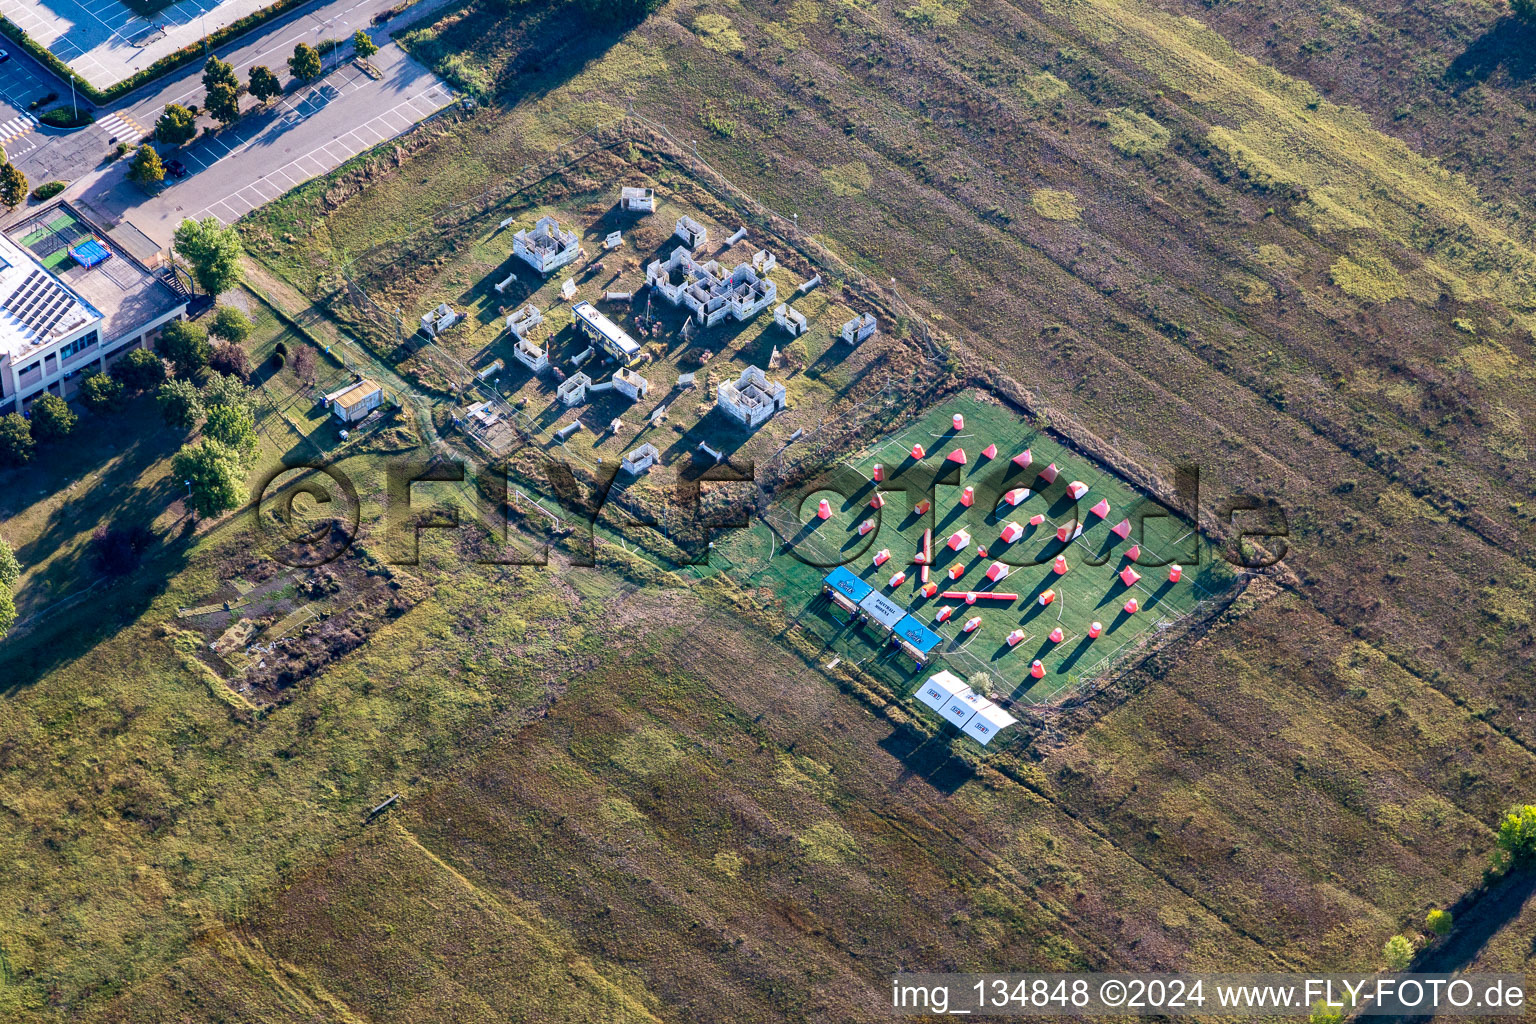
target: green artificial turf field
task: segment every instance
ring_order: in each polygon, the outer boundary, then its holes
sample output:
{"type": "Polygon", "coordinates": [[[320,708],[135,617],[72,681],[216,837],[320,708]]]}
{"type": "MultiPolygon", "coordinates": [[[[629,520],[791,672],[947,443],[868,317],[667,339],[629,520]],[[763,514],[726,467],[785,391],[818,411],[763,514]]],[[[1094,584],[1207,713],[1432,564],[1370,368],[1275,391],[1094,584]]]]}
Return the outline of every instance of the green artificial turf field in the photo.
{"type": "MultiPolygon", "coordinates": [[[[996,692],[1030,703],[1054,701],[1111,666],[1150,637],[1233,584],[1235,575],[1206,539],[1110,472],[1063,446],[995,403],[969,392],[937,406],[908,427],[848,457],[844,476],[854,486],[800,493],[775,504],[769,518],[780,542],[773,558],[753,575],[783,596],[801,625],[816,630],[837,655],[857,662],[903,693],[941,667],[965,677],[986,671],[996,692]],[[944,638],[926,668],[886,645],[883,631],[873,623],[855,625],[821,593],[821,579],[835,564],[842,564],[944,638]],[[940,587],[937,596],[923,597],[914,555],[920,550],[925,527],[933,530],[931,579],[940,587]],[[941,597],[947,590],[1017,594],[1014,600],[979,599],[973,604],[941,597]],[[1127,586],[1118,573],[1131,564],[1127,553],[1139,542],[1138,580],[1127,586]],[[1025,529],[1014,543],[1002,543],[1000,533],[1010,521],[1025,529]],[[969,531],[970,543],[956,552],[945,541],[958,530],[969,531]],[[1066,491],[1073,480],[1089,485],[1086,494],[1074,502],[1066,491]],[[1058,542],[1057,527],[1080,525],[1081,535],[1058,542]],[[1002,496],[1018,487],[1031,493],[1014,507],[1002,496]],[[986,573],[998,561],[1008,566],[1008,574],[994,583],[986,573]],[[828,499],[834,515],[824,522],[815,514],[821,498],[828,499]],[[1049,487],[1037,474],[1052,463],[1060,472],[1049,487]],[[1131,535],[1122,541],[1110,528],[1129,518],[1131,535]],[[967,509],[961,502],[962,487],[974,487],[975,503],[967,509]],[[1032,464],[1022,469],[1010,460],[1028,448],[1032,464]],[[1089,511],[1102,497],[1111,507],[1102,519],[1089,511]],[[1037,681],[1029,672],[1034,659],[1042,662],[1046,675],[1037,681]],[[875,464],[884,466],[884,482],[877,486],[870,478],[875,464]],[[948,621],[937,623],[934,616],[944,606],[955,609],[948,621]],[[869,504],[878,487],[886,503],[878,512],[869,504]],[[1169,564],[1184,566],[1180,581],[1169,581],[1169,564]],[[955,448],[965,449],[964,465],[947,460],[955,448]],[[862,538],[858,524],[872,518],[877,526],[862,538]],[[911,458],[913,443],[924,445],[925,459],[911,458]],[[891,559],[876,568],[873,557],[887,549],[891,559]],[[976,615],[982,622],[969,634],[961,627],[976,615]],[[1065,556],[1067,572],[1054,572],[1056,556],[1065,556]],[[1098,639],[1087,635],[1095,620],[1104,626],[1098,639]],[[1011,646],[1005,639],[1019,628],[1024,638],[1011,646]],[[1041,606],[1039,595],[1053,589],[1055,600],[1041,606]],[[983,458],[983,449],[996,444],[996,459],[983,458]],[[956,432],[951,417],[963,414],[964,428],[956,432]],[[1140,604],[1137,613],[1124,611],[1132,597],[1140,604]],[[906,572],[905,581],[889,586],[896,572],[906,572]],[[932,502],[927,515],[917,512],[922,500],[932,502]],[[963,567],[958,580],[948,576],[953,565],[963,567]]],[[[720,546],[725,559],[748,544],[759,530],[720,546]]]]}

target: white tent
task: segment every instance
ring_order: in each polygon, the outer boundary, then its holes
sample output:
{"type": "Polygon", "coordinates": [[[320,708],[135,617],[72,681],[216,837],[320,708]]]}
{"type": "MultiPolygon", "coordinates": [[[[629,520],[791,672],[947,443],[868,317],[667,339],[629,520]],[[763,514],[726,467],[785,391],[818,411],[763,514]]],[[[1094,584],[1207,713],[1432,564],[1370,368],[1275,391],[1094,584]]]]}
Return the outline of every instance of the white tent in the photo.
{"type": "Polygon", "coordinates": [[[968,686],[960,679],[948,671],[940,671],[928,679],[918,690],[916,695],[919,700],[936,712],[941,712],[946,704],[953,698],[964,693],[971,692],[968,686]]]}
{"type": "Polygon", "coordinates": [[[996,705],[988,702],[987,706],[978,709],[975,714],[962,728],[963,732],[985,745],[1003,729],[1016,723],[1016,719],[996,705]]]}

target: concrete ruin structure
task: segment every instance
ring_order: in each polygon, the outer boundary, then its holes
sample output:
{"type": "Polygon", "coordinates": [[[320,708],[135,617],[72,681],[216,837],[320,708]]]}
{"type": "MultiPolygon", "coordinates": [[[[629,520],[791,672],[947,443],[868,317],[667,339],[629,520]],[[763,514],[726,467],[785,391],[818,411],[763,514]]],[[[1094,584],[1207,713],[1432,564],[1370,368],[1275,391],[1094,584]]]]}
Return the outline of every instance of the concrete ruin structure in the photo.
{"type": "Polygon", "coordinates": [[[528,304],[523,304],[506,317],[506,326],[513,335],[520,339],[526,339],[533,328],[544,322],[542,314],[538,307],[528,304]]]}
{"type": "Polygon", "coordinates": [[[626,212],[649,213],[654,212],[656,204],[654,190],[649,188],[630,186],[621,186],[620,208],[626,212]]]}
{"type": "Polygon", "coordinates": [[[766,275],[778,266],[776,257],[765,250],[760,250],[753,255],[751,262],[754,268],[759,274],[766,275]]]}
{"type": "Polygon", "coordinates": [[[718,385],[716,407],[728,416],[749,429],[756,429],[776,412],[785,408],[786,390],[783,384],[769,379],[760,368],[748,366],[736,381],[723,381],[718,385]]]}
{"type": "Polygon", "coordinates": [[[638,475],[659,462],[660,452],[653,444],[648,442],[641,445],[622,456],[621,461],[621,469],[632,475],[638,475]]]}
{"type": "Polygon", "coordinates": [[[420,324],[421,330],[430,337],[435,337],[440,333],[454,326],[463,319],[463,315],[451,309],[446,303],[442,303],[421,317],[420,324]]]}
{"type": "Polygon", "coordinates": [[[579,239],[575,232],[561,228],[555,218],[546,216],[539,219],[532,231],[523,228],[514,235],[514,254],[526,262],[542,275],[547,275],[553,271],[577,260],[580,250],[579,239]]]}
{"type": "Polygon", "coordinates": [[[557,398],[563,405],[572,406],[584,403],[587,399],[587,394],[593,383],[591,378],[583,372],[577,372],[559,385],[557,389],[557,398]]]}
{"type": "Polygon", "coordinates": [[[545,347],[535,344],[519,335],[515,337],[513,356],[535,374],[543,372],[550,365],[548,352],[545,347]]]}
{"type": "Polygon", "coordinates": [[[875,334],[877,329],[877,321],[873,314],[866,312],[852,319],[843,325],[841,332],[842,339],[849,344],[858,344],[875,334]]]}
{"type": "Polygon", "coordinates": [[[674,234],[684,242],[690,250],[699,248],[707,243],[708,237],[708,231],[701,223],[686,215],[679,218],[675,223],[674,234]]]}
{"type": "Polygon", "coordinates": [[[638,401],[644,398],[648,390],[649,384],[647,379],[634,371],[620,366],[615,372],[612,379],[613,388],[633,401],[638,401]]]}
{"type": "Polygon", "coordinates": [[[740,264],[727,275],[717,261],[700,262],[685,248],[677,247],[667,261],[654,260],[647,268],[647,283],[673,305],[687,307],[702,326],[710,327],[729,317],[743,322],[749,320],[777,298],[776,284],[769,278],[761,276],[748,264],[740,264]]]}
{"type": "Polygon", "coordinates": [[[808,331],[808,322],[804,315],[794,309],[786,303],[781,303],[774,311],[775,322],[792,336],[798,337],[808,331]]]}

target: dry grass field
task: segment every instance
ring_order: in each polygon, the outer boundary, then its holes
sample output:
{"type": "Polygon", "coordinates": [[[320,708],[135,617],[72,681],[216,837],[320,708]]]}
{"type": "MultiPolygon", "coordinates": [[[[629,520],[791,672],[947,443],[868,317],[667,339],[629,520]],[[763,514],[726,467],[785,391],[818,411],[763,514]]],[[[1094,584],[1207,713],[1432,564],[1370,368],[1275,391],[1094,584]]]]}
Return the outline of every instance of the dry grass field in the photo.
{"type": "MultiPolygon", "coordinates": [[[[243,515],[175,539],[133,579],[93,595],[89,621],[49,620],[0,649],[8,691],[0,707],[0,897],[0,1019],[135,1021],[694,1020],[873,1020],[888,975],[901,969],[1375,969],[1383,942],[1482,886],[1500,813],[1536,790],[1536,716],[1531,715],[1536,259],[1528,194],[1530,69],[1505,20],[1465,4],[1408,13],[1327,3],[1185,4],[1171,0],[738,0],[722,5],[674,2],[628,32],[590,32],[555,5],[452,5],[401,40],[483,99],[282,198],[241,223],[249,253],[327,338],[346,332],[420,394],[389,432],[341,446],[309,392],[278,375],[262,420],[270,454],[334,452],[363,484],[363,555],[382,555],[380,456],[424,455],[466,395],[447,355],[477,369],[505,353],[490,283],[505,277],[510,242],[495,224],[558,209],[594,236],[622,180],[653,182],[667,207],[767,239],[789,269],[828,279],[788,415],[733,448],[786,484],[825,456],[867,453],[970,387],[1132,493],[1171,502],[1177,466],[1198,464],[1205,543],[1233,542],[1232,498],[1272,500],[1287,522],[1280,565],[1240,577],[1174,641],[1054,705],[1026,708],[1008,740],[984,751],[940,730],[894,680],[831,661],[790,588],[717,567],[666,565],[610,542],[590,569],[557,543],[554,571],[473,564],[445,536],[424,539],[420,566],[336,570],[344,594],[397,591],[262,688],[240,692],[208,649],[238,617],[214,606],[256,579],[243,515]],[[407,342],[348,298],[347,275],[410,322],[439,300],[473,310],[475,325],[440,348],[407,342]],[[844,309],[882,311],[879,345],[850,354],[824,342],[844,309]],[[789,428],[848,417],[803,466],[770,460],[789,428]]],[[[76,590],[87,516],[32,471],[0,477],[5,533],[29,564],[22,613],[76,590]]],[[[1531,961],[1528,908],[1502,888],[1421,963],[1517,970],[1531,961]]],[[[162,531],[168,452],[147,439],[66,474],[130,488],[162,531]]],[[[580,439],[582,461],[621,450],[644,429],[674,439],[673,466],[700,435],[684,402],[677,432],[628,413],[624,446],[580,439]]],[[[756,322],[713,349],[709,373],[763,362],[773,328],[756,322]]],[[[247,606],[259,629],[290,629],[307,582],[247,606]]],[[[511,372],[497,387],[538,414],[549,395],[511,372]]],[[[668,386],[687,350],[668,335],[654,359],[668,386]]],[[[660,237],[615,260],[625,284],[660,237]]],[[[761,525],[722,546],[756,558],[761,525]]],[[[331,620],[346,602],[334,595],[310,601],[331,620]]],[[[548,456],[552,417],[527,442],[548,456]]],[[[264,320],[263,353],[287,330],[264,320]]],[[[521,279],[519,301],[548,286],[521,279]]]]}

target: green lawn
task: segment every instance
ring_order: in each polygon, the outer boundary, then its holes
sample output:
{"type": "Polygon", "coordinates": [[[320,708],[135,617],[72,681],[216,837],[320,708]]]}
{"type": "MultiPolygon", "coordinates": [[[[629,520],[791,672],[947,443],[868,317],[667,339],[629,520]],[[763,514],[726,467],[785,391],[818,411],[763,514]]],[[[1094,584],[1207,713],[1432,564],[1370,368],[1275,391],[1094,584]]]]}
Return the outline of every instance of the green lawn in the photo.
{"type": "MultiPolygon", "coordinates": [[[[1234,573],[1182,518],[1153,518],[1160,507],[1107,470],[1023,422],[1020,416],[971,392],[935,407],[904,429],[848,456],[845,464],[858,487],[811,492],[797,509],[797,496],[776,504],[769,516],[782,541],[774,557],[750,571],[801,612],[800,624],[818,630],[838,656],[859,662],[889,683],[912,684],[931,673],[887,648],[876,626],[848,626],[847,616],[820,595],[820,581],[831,565],[842,563],[945,638],[933,667],[946,667],[964,677],[983,670],[991,675],[996,691],[1027,702],[1053,701],[1109,668],[1148,638],[1232,585],[1234,573]],[[933,529],[933,580],[945,591],[1016,593],[1015,601],[979,599],[972,607],[957,599],[924,598],[912,556],[920,549],[925,528],[933,529]],[[884,509],[870,508],[874,464],[885,466],[884,509]],[[1117,574],[1128,565],[1127,551],[1139,541],[1138,580],[1128,587],[1117,574]],[[971,534],[971,543],[957,553],[944,546],[947,538],[962,528],[971,534]],[[1038,487],[1015,508],[999,503],[1007,490],[1038,487]],[[918,494],[901,489],[914,484],[932,495],[928,515],[917,514],[918,494]],[[1016,522],[1026,530],[1012,545],[999,541],[1007,522],[1016,522]],[[1076,503],[1065,493],[1069,481],[1085,482],[1090,490],[1076,503]],[[1084,532],[1062,544],[1055,528],[1075,525],[1080,519],[1084,532]],[[1061,474],[1046,488],[1036,473],[1053,462],[1061,474]],[[1000,560],[1010,572],[995,584],[986,578],[987,569],[1000,560]],[[828,498],[835,514],[824,523],[816,519],[817,503],[828,498]],[[1034,457],[1029,469],[1018,469],[1010,459],[1028,448],[1034,457]],[[1110,528],[1128,517],[1134,528],[1123,542],[1110,528]],[[1104,520],[1088,512],[1102,497],[1112,508],[1104,520]],[[967,509],[959,500],[963,486],[974,487],[975,504],[967,509]],[[1043,679],[1030,678],[1031,662],[1038,658],[1047,670],[1043,679]],[[967,453],[963,467],[946,459],[957,446],[967,453]],[[856,527],[872,517],[878,526],[862,539],[856,527]],[[962,624],[978,614],[983,621],[972,633],[962,632],[962,624]],[[928,453],[921,462],[910,457],[912,444],[921,443],[928,453]],[[1168,580],[1170,563],[1185,567],[1179,583],[1168,580]],[[1065,575],[1053,572],[1058,553],[1068,560],[1065,575]],[[1130,597],[1139,601],[1140,611],[1128,615],[1123,608],[1130,597]],[[934,616],[944,606],[956,609],[941,625],[934,616]],[[1005,637],[1021,628],[1025,638],[1009,647],[1005,637]],[[873,556],[889,549],[890,560],[877,569],[873,556]],[[1105,627],[1097,640],[1087,636],[1095,620],[1105,627]],[[1043,607],[1037,599],[1048,588],[1057,596],[1043,607]],[[965,427],[956,433],[950,419],[959,411],[965,427]],[[894,589],[888,583],[897,570],[908,574],[894,589]],[[995,443],[998,457],[988,461],[980,453],[995,443]],[[964,567],[958,580],[947,576],[952,565],[964,567]],[[1045,517],[1037,527],[1028,524],[1036,513],[1045,517]],[[1062,640],[1049,639],[1059,627],[1062,640]]],[[[723,561],[761,541],[748,534],[720,545],[723,561]]]]}

